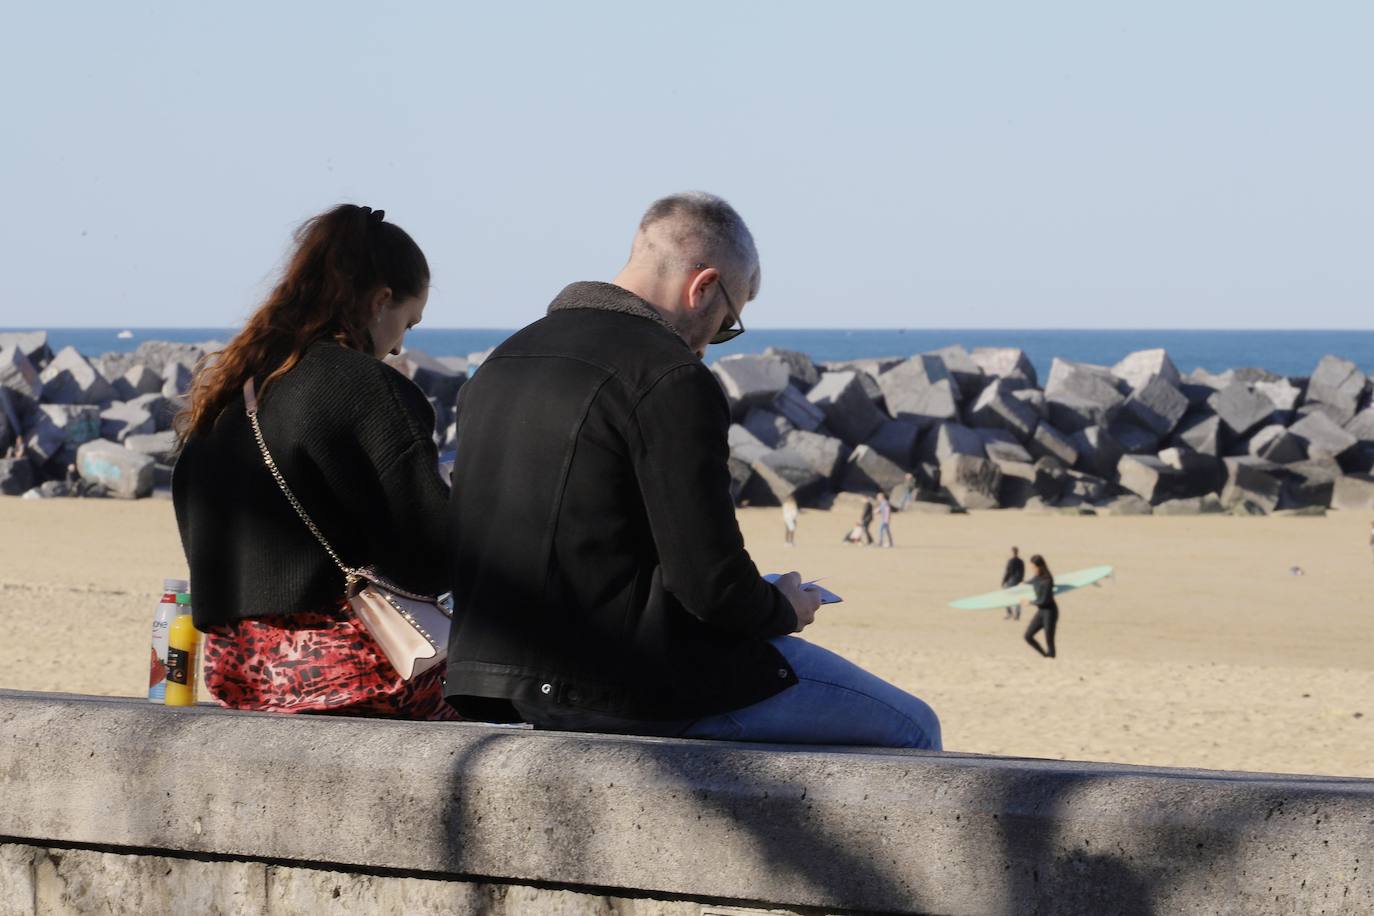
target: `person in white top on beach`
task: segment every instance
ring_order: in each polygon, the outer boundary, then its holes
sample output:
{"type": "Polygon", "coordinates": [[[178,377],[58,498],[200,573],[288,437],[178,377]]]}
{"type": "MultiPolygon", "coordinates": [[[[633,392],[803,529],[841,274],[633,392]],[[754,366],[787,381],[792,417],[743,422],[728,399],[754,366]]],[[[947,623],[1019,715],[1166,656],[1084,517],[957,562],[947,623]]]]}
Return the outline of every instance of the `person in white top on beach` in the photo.
{"type": "Polygon", "coordinates": [[[793,496],[788,496],[782,505],[782,512],[785,529],[785,545],[790,546],[795,546],[795,534],[800,510],[796,500],[793,496]]]}

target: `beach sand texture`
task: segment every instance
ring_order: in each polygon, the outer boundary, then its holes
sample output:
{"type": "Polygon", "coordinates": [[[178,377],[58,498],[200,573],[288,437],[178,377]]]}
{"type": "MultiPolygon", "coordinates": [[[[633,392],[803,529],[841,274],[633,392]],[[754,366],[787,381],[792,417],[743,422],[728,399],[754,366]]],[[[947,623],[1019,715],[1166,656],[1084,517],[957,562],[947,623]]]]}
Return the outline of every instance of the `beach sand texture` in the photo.
{"type": "MultiPolygon", "coordinates": [[[[775,509],[741,509],[739,521],[762,572],[797,569],[845,597],[845,603],[824,608],[806,636],[929,700],[943,719],[946,747],[957,751],[1179,766],[1374,777],[1374,569],[1366,516],[1334,513],[1326,518],[1081,517],[1001,511],[949,516],[906,513],[894,516],[895,550],[843,545],[839,540],[858,514],[850,502],[830,512],[803,511],[795,549],[783,547],[781,513],[775,509]],[[1105,563],[1117,567],[1116,580],[1062,597],[1058,660],[1042,660],[1020,638],[1026,623],[1003,622],[1001,611],[956,611],[946,601],[996,588],[1009,545],[1041,554],[1060,572],[1105,563]]],[[[186,573],[170,501],[0,500],[0,688],[145,696],[150,622],[162,578],[186,573]]]]}

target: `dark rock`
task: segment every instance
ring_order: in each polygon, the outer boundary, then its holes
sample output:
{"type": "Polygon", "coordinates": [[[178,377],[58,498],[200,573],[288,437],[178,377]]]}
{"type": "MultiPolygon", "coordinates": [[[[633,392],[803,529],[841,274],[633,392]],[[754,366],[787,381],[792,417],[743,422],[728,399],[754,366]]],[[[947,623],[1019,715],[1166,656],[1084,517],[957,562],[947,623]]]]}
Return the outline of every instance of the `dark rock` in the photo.
{"type": "Polygon", "coordinates": [[[1094,475],[1072,470],[1066,472],[1064,488],[1056,505],[1067,507],[1078,507],[1095,506],[1105,501],[1110,486],[1107,481],[1094,475]]]}
{"type": "Polygon", "coordinates": [[[953,454],[940,462],[940,483],[958,505],[966,509],[985,509],[998,507],[998,495],[1001,484],[1001,473],[996,464],[986,459],[963,454],[953,454]]]}
{"type": "Polygon", "coordinates": [[[772,448],[779,447],[784,437],[795,428],[788,420],[778,414],[755,407],[750,409],[744,418],[742,425],[767,447],[772,448]]]}
{"type": "Polygon", "coordinates": [[[816,432],[824,422],[825,416],[822,410],[810,402],[795,384],[791,384],[775,398],[772,409],[782,415],[795,427],[802,430],[816,432]]]}
{"type": "Polygon", "coordinates": [[[420,350],[406,348],[397,356],[388,356],[386,362],[417,385],[427,395],[446,405],[455,404],[460,387],[467,381],[466,371],[458,372],[443,362],[420,350]]]}
{"type": "Polygon", "coordinates": [[[46,331],[32,331],[30,332],[8,332],[0,333],[0,351],[13,347],[26,358],[36,371],[40,372],[53,357],[53,353],[48,344],[48,335],[46,331]]]}
{"type": "Polygon", "coordinates": [[[1242,383],[1234,382],[1225,388],[1213,394],[1206,403],[1219,417],[1228,430],[1236,436],[1244,436],[1269,419],[1274,411],[1274,405],[1268,398],[1253,391],[1242,383]]]}
{"type": "Polygon", "coordinates": [[[1307,402],[1321,404],[1324,411],[1338,424],[1348,423],[1358,411],[1365,391],[1367,379],[1354,363],[1328,354],[1321,359],[1310,377],[1306,397],[1307,402]]]}
{"type": "Polygon", "coordinates": [[[1033,408],[1022,401],[1012,396],[1012,391],[1004,380],[999,379],[987,385],[967,412],[969,424],[975,427],[1006,430],[1023,439],[1031,436],[1040,420],[1033,408]]]}
{"type": "Polygon", "coordinates": [[[43,384],[42,399],[46,403],[100,405],[114,401],[117,395],[109,382],[73,347],[66,347],[56,354],[39,376],[43,384]]]}
{"type": "Polygon", "coordinates": [[[886,420],[868,440],[865,444],[899,466],[909,470],[915,465],[917,458],[917,450],[923,428],[917,423],[909,420],[886,420]]]}
{"type": "Polygon", "coordinates": [[[1249,455],[1277,464],[1285,464],[1305,460],[1307,456],[1306,440],[1292,434],[1283,426],[1275,424],[1260,428],[1250,439],[1247,447],[1249,455]]]}
{"type": "Polygon", "coordinates": [[[11,418],[15,413],[8,405],[7,396],[4,390],[0,388],[0,456],[7,454],[11,448],[23,435],[23,426],[11,418]]]}
{"type": "Polygon", "coordinates": [[[84,444],[77,450],[76,463],[82,478],[102,485],[109,489],[111,495],[121,498],[136,498],[148,496],[153,489],[155,460],[151,457],[134,452],[117,444],[97,439],[84,444]]]}
{"type": "Polygon", "coordinates": [[[1018,462],[1031,463],[1033,459],[1029,453],[1012,434],[1004,429],[975,429],[981,439],[986,457],[997,462],[1018,462]]]}
{"type": "Polygon", "coordinates": [[[1243,509],[1254,514],[1266,514],[1274,511],[1278,506],[1282,485],[1280,478],[1273,471],[1274,465],[1255,458],[1228,458],[1223,460],[1227,476],[1227,481],[1221,495],[1221,502],[1224,509],[1231,511],[1243,509]]]}
{"type": "Polygon", "coordinates": [[[1070,441],[1078,456],[1078,461],[1073,465],[1078,469],[1110,480],[1115,476],[1120,460],[1125,453],[1124,447],[1107,430],[1100,426],[1092,426],[1076,432],[1070,437],[1070,441]]]}
{"type": "Polygon", "coordinates": [[[1058,460],[1065,467],[1073,467],[1078,461],[1078,451],[1070,438],[1042,419],[1037,425],[1033,434],[1027,441],[1027,448],[1031,455],[1036,458],[1051,456],[1058,460]]]}
{"type": "Polygon", "coordinates": [[[41,399],[43,388],[40,373],[24,353],[16,347],[11,346],[0,349],[0,389],[6,392],[10,404],[17,416],[10,419],[22,419],[41,399]]]}
{"type": "Polygon", "coordinates": [[[811,465],[805,456],[786,448],[769,452],[752,463],[752,468],[758,480],[766,487],[775,503],[780,504],[789,497],[796,499],[799,504],[807,504],[824,490],[825,479],[811,465]]]}
{"type": "Polygon", "coordinates": [[[993,462],[1001,473],[997,501],[1000,506],[1006,508],[1023,508],[1032,500],[1038,500],[1044,503],[1051,503],[1059,499],[1069,478],[1062,469],[1052,468],[1046,463],[1031,463],[998,460],[994,457],[993,462]]]}
{"type": "Polygon", "coordinates": [[[1057,429],[1072,433],[1095,425],[1108,426],[1124,405],[1125,399],[1118,390],[1116,377],[1104,367],[1072,362],[1056,358],[1053,363],[1045,391],[1050,420],[1057,429]]]}
{"type": "Polygon", "coordinates": [[[957,384],[947,370],[943,360],[929,355],[922,355],[906,360],[878,376],[878,384],[882,390],[889,414],[896,419],[909,419],[923,425],[959,419],[958,407],[961,394],[957,384]]]}
{"type": "Polygon", "coordinates": [[[807,399],[824,413],[827,427],[850,444],[858,444],[867,440],[881,425],[886,418],[867,395],[856,371],[826,372],[807,395],[807,399]]]}
{"type": "Polygon", "coordinates": [[[866,445],[859,445],[849,456],[844,468],[842,488],[846,491],[864,493],[891,492],[903,484],[906,476],[905,470],[866,445]]]}
{"type": "Polygon", "coordinates": [[[996,378],[1004,381],[1009,389],[1016,390],[1026,389],[1033,390],[1038,388],[1038,380],[1035,368],[1022,350],[1015,348],[981,347],[976,349],[969,355],[972,361],[988,379],[996,378]]]}
{"type": "Polygon", "coordinates": [[[1187,412],[1189,405],[1188,399],[1170,382],[1163,377],[1157,375],[1135,390],[1125,403],[1122,414],[1132,422],[1150,431],[1158,438],[1167,437],[1187,412]]]}
{"type": "Polygon", "coordinates": [[[1128,390],[1136,392],[1146,387],[1152,380],[1159,379],[1175,390],[1182,382],[1180,374],[1164,349],[1159,348],[1133,352],[1117,363],[1110,372],[1125,383],[1128,390]]]}
{"type": "Polygon", "coordinates": [[[1221,419],[1209,410],[1193,409],[1180,420],[1171,440],[1176,445],[1188,448],[1201,454],[1217,457],[1221,456],[1221,419]]]}
{"type": "Polygon", "coordinates": [[[145,408],[123,402],[117,402],[100,412],[100,437],[121,443],[130,435],[143,435],[156,433],[157,425],[151,413],[145,408]]]}
{"type": "Polygon", "coordinates": [[[767,347],[763,355],[780,359],[786,364],[791,384],[802,392],[808,390],[816,384],[819,380],[821,372],[809,355],[801,352],[771,347],[767,347]]]}
{"type": "Polygon", "coordinates": [[[801,430],[792,430],[785,435],[781,441],[781,448],[798,454],[805,458],[809,465],[829,483],[837,480],[850,454],[850,447],[838,438],[801,430]]]}
{"type": "Polygon", "coordinates": [[[1284,466],[1279,473],[1281,488],[1278,510],[1301,509],[1316,506],[1324,508],[1331,505],[1336,482],[1345,476],[1337,464],[1331,461],[1307,461],[1284,466]]]}
{"type": "Polygon", "coordinates": [[[37,474],[32,463],[26,458],[0,458],[0,494],[12,496],[18,496],[37,485],[37,474]]]}
{"type": "Polygon", "coordinates": [[[1347,474],[1369,474],[1374,473],[1374,442],[1358,441],[1356,446],[1346,452],[1338,459],[1340,465],[1347,474]]]}
{"type": "Polygon", "coordinates": [[[1355,436],[1340,426],[1324,412],[1314,412],[1299,420],[1287,431],[1292,435],[1300,438],[1307,443],[1308,454],[1315,456],[1319,453],[1338,459],[1342,454],[1355,446],[1358,441],[1355,436]]]}

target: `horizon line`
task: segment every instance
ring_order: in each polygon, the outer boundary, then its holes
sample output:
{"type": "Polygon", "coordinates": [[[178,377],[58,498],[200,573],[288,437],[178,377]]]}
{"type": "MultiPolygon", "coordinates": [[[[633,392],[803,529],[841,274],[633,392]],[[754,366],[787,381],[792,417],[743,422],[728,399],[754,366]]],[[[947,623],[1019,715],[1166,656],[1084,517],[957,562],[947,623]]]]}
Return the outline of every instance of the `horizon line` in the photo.
{"type": "MultiPolygon", "coordinates": [[[[1219,332],[1236,333],[1259,332],[1319,333],[1340,332],[1374,332],[1374,327],[1197,327],[1033,327],[1017,326],[995,327],[870,326],[753,326],[749,330],[763,332],[786,331],[845,331],[902,333],[919,332],[1127,332],[1139,333],[1160,332],[1219,332]]],[[[146,331],[237,330],[230,326],[200,325],[115,326],[49,325],[44,327],[14,327],[0,326],[0,333],[26,333],[56,331],[108,331],[116,333],[127,330],[133,332],[146,331]]],[[[523,327],[469,326],[423,326],[412,330],[427,331],[502,331],[514,333],[523,327]]]]}

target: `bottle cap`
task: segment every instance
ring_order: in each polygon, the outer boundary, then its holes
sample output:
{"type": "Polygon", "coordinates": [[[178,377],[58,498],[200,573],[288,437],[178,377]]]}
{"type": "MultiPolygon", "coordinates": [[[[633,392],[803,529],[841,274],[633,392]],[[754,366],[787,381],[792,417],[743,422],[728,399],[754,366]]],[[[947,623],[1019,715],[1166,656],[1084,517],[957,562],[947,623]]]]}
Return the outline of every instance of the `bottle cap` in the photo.
{"type": "Polygon", "coordinates": [[[189,592],[189,584],[186,580],[168,578],[163,580],[163,592],[182,593],[189,592]]]}

